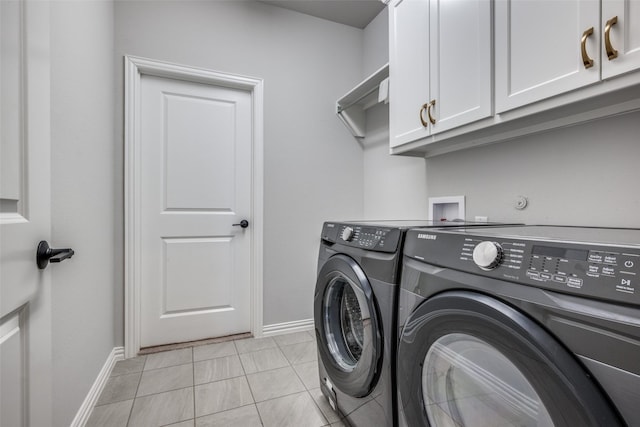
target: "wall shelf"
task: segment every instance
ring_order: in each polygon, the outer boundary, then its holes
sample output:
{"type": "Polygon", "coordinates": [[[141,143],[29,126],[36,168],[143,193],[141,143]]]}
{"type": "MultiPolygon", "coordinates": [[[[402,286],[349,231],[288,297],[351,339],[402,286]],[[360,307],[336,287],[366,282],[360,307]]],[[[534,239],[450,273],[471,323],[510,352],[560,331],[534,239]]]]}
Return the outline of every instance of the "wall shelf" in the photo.
{"type": "Polygon", "coordinates": [[[380,83],[389,77],[389,65],[387,63],[367,78],[338,100],[336,104],[336,112],[338,116],[356,138],[363,138],[365,135],[365,111],[378,103],[378,92],[380,83]]]}

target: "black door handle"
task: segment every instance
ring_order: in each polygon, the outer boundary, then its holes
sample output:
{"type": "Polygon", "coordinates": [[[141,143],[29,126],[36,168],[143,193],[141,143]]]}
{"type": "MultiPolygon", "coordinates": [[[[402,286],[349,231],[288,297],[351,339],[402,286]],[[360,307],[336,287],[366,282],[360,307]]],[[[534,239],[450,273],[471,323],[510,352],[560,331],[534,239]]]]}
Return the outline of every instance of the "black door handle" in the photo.
{"type": "Polygon", "coordinates": [[[246,220],[241,220],[240,223],[236,224],[232,224],[232,226],[239,226],[244,229],[245,228],[247,228],[249,226],[249,222],[246,220]]]}
{"type": "Polygon", "coordinates": [[[69,248],[61,249],[54,249],[49,246],[48,242],[43,240],[39,242],[37,249],[36,258],[38,268],[42,269],[46,268],[49,262],[58,263],[68,258],[71,258],[74,254],[74,250],[69,248]]]}

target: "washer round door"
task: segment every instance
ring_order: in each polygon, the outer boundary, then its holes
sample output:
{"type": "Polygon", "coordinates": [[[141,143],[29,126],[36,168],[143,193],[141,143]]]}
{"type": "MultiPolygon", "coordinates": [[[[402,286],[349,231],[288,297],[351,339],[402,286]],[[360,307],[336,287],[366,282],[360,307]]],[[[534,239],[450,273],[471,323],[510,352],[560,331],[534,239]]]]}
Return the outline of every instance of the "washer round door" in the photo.
{"type": "Polygon", "coordinates": [[[324,366],[333,384],[344,393],[354,397],[364,397],[372,391],[380,375],[382,359],[382,331],[377,308],[370,283],[360,266],[348,256],[340,254],[332,257],[324,264],[319,273],[315,291],[314,306],[315,327],[318,343],[318,351],[324,366]]]}
{"type": "Polygon", "coordinates": [[[460,291],[451,291],[433,297],[421,304],[405,323],[398,350],[398,387],[402,408],[408,425],[437,427],[450,426],[478,427],[491,426],[564,426],[619,426],[623,425],[612,405],[576,359],[559,343],[538,324],[512,307],[486,295],[460,291]]]}

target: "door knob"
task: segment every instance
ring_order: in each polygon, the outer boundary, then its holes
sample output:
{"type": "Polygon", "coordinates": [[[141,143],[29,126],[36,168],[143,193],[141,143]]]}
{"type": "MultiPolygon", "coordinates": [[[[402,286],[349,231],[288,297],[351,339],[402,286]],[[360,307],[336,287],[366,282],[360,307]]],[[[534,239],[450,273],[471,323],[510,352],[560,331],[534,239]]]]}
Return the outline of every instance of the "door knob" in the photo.
{"type": "Polygon", "coordinates": [[[231,225],[234,226],[239,226],[244,229],[245,227],[246,229],[249,225],[249,222],[246,220],[241,220],[240,223],[234,224],[231,225]]]}
{"type": "Polygon", "coordinates": [[[74,250],[69,248],[61,249],[55,249],[50,247],[47,241],[44,240],[39,242],[37,249],[36,258],[38,268],[42,269],[46,268],[49,262],[58,263],[68,258],[71,258],[74,254],[74,250]]]}

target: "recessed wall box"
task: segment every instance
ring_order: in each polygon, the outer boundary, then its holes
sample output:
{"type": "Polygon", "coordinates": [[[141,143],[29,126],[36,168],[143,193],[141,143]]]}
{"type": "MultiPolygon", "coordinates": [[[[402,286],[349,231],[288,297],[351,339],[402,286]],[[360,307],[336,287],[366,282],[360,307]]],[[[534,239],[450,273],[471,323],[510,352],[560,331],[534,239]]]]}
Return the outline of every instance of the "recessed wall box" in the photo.
{"type": "Polygon", "coordinates": [[[448,196],[446,197],[431,197],[428,199],[429,203],[429,220],[465,220],[465,196],[448,196]]]}

